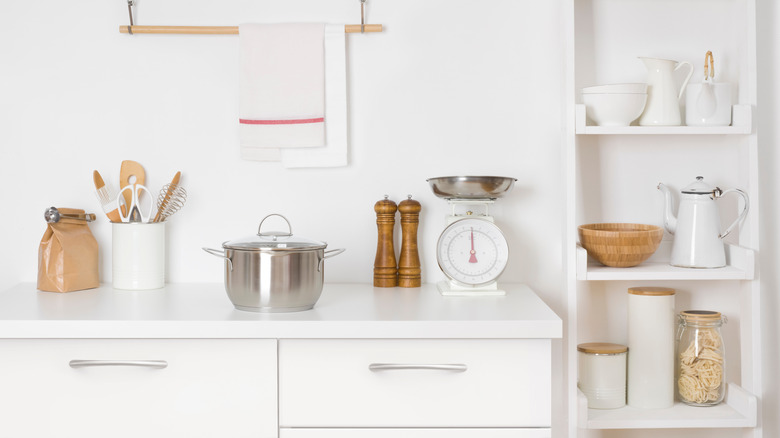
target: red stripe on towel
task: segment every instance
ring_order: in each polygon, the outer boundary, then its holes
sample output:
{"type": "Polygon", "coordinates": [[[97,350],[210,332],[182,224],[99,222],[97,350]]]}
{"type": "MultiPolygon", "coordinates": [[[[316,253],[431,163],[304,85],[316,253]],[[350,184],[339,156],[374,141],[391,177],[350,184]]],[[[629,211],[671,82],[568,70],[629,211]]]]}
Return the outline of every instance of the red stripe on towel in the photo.
{"type": "Polygon", "coordinates": [[[319,118],[301,119],[275,120],[263,120],[243,119],[239,119],[240,124],[261,125],[277,125],[296,124],[300,124],[319,123],[324,122],[324,116],[319,118]]]}

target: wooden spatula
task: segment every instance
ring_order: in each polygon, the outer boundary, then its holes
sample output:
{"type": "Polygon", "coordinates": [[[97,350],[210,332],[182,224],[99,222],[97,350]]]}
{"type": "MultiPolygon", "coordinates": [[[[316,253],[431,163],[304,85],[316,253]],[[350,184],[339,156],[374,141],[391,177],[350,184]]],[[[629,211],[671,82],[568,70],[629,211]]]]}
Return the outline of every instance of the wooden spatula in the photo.
{"type": "MultiPolygon", "coordinates": [[[[126,186],[132,184],[138,184],[145,185],[145,172],[143,167],[137,162],[129,160],[125,160],[121,162],[120,173],[120,190],[126,186]],[[131,181],[131,177],[135,177],[135,181],[131,181]]],[[[128,209],[131,204],[132,200],[132,191],[125,191],[121,193],[128,209]]]]}

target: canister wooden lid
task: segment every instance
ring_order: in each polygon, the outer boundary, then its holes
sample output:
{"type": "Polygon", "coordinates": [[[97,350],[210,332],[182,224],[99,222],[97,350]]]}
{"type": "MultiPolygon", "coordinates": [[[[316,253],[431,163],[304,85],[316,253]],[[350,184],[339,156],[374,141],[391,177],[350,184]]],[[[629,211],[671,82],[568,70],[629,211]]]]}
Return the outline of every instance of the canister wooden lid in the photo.
{"type": "Polygon", "coordinates": [[[584,343],[578,345],[577,350],[584,353],[593,354],[618,354],[627,352],[628,347],[624,345],[611,343],[584,343]]]}
{"type": "Polygon", "coordinates": [[[701,310],[688,310],[680,312],[680,314],[686,321],[695,322],[718,322],[722,320],[722,316],[720,312],[715,311],[701,310]]]}
{"type": "Polygon", "coordinates": [[[628,289],[628,293],[633,295],[656,296],[660,296],[675,295],[675,289],[663,287],[633,287],[628,289]]]}

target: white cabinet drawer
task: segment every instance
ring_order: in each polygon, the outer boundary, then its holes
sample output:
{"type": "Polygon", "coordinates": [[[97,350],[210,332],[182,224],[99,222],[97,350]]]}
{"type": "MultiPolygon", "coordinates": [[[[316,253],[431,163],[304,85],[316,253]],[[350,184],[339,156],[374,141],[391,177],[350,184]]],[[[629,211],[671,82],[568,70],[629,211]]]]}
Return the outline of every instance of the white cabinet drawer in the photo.
{"type": "Polygon", "coordinates": [[[551,360],[549,339],[529,339],[525,340],[279,340],[280,426],[287,427],[551,427],[551,360]]]}
{"type": "Polygon", "coordinates": [[[318,429],[293,429],[281,428],[280,433],[280,438],[551,438],[551,429],[547,428],[523,429],[461,429],[437,428],[415,429],[411,428],[397,429],[346,429],[342,428],[318,429]]]}
{"type": "Polygon", "coordinates": [[[276,438],[278,433],[277,414],[276,340],[26,340],[0,340],[0,437],[29,438],[51,437],[86,438],[121,437],[231,437],[276,438]]]}

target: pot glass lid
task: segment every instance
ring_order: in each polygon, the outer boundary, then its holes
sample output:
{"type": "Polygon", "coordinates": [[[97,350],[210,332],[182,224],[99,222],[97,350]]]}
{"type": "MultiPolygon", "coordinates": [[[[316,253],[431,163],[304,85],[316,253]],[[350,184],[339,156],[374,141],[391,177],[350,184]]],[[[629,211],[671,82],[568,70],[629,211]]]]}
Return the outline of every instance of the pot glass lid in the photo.
{"type": "Polygon", "coordinates": [[[702,176],[697,176],[695,181],[684,188],[683,188],[681,192],[687,194],[711,194],[717,190],[720,190],[716,187],[714,187],[704,182],[702,176]]]}
{"type": "Polygon", "coordinates": [[[250,250],[310,250],[323,249],[327,247],[327,243],[320,241],[297,236],[293,235],[289,221],[283,216],[277,214],[273,214],[265,217],[260,223],[257,234],[243,238],[225,242],[221,245],[227,249],[250,250]],[[285,220],[288,226],[288,231],[262,231],[262,226],[264,221],[271,216],[278,216],[285,220]]]}

